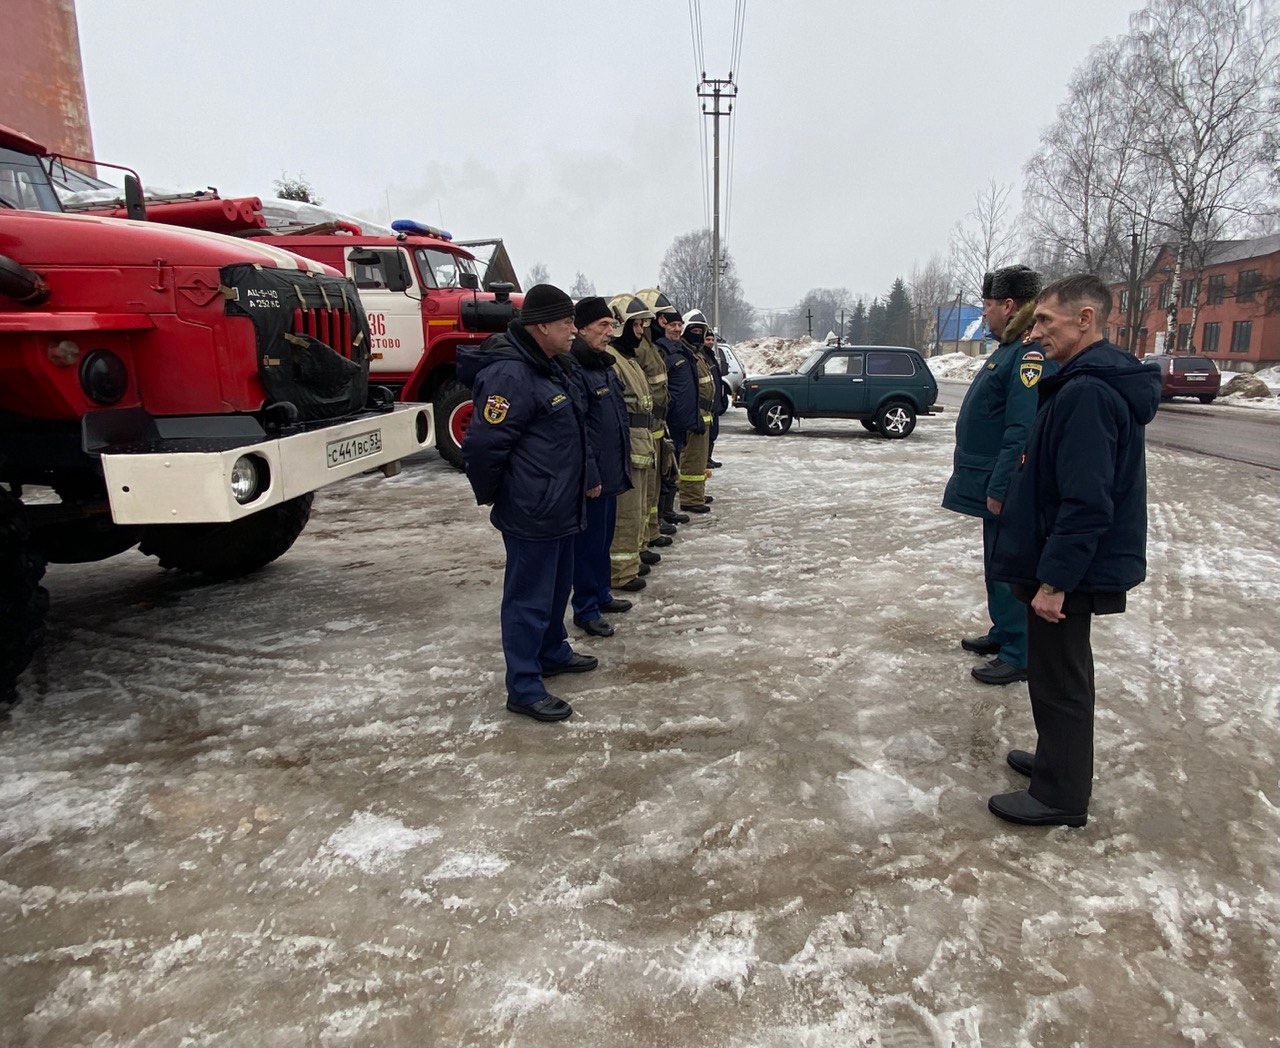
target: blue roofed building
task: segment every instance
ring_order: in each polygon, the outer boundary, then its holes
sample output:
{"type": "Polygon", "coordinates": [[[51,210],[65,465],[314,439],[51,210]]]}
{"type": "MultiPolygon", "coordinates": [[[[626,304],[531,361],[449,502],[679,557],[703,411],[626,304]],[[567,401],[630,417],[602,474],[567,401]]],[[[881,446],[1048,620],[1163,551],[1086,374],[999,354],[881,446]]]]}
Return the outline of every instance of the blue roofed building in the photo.
{"type": "Polygon", "coordinates": [[[978,356],[986,353],[993,339],[982,317],[981,307],[962,304],[957,306],[953,303],[935,308],[935,337],[930,346],[930,355],[938,355],[955,352],[962,352],[971,356],[978,356]]]}

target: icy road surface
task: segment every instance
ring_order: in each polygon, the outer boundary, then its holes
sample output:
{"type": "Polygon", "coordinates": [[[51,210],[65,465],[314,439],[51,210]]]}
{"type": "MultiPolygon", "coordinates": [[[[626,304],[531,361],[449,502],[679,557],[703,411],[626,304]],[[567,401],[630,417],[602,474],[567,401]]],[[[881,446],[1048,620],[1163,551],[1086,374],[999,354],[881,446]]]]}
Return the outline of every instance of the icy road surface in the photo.
{"type": "Polygon", "coordinates": [[[1277,789],[1280,569],[1276,473],[1166,450],[1151,450],[1151,577],[1124,615],[1095,625],[1099,693],[1097,783],[1087,829],[1015,829],[987,814],[986,796],[1024,785],[1003,763],[1005,750],[1033,742],[1025,685],[996,690],[971,681],[958,638],[979,628],[983,597],[978,524],[937,507],[950,462],[954,415],[924,420],[908,441],[885,442],[846,422],[810,423],[784,439],[755,436],[737,411],[727,421],[712,515],[685,528],[613,639],[578,645],[602,658],[599,672],[553,682],[579,713],[567,726],[536,724],[504,712],[497,627],[502,545],[460,476],[430,454],[391,481],[365,477],[321,497],[311,528],[277,566],[239,584],[207,587],[165,575],[136,553],[91,568],[55,568],[50,641],[21,686],[25,700],[0,731],[0,1042],[16,1045],[750,1045],[754,1046],[1277,1045],[1277,789]]]}

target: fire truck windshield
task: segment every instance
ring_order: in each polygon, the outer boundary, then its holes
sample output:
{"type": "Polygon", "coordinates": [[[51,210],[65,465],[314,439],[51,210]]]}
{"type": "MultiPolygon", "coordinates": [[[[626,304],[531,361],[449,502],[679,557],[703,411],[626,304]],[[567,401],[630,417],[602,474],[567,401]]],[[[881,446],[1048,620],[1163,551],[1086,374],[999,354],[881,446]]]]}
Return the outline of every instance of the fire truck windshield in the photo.
{"type": "Polygon", "coordinates": [[[58,212],[62,210],[57,196],[42,165],[37,157],[0,146],[0,206],[14,209],[58,212]]]}
{"type": "Polygon", "coordinates": [[[476,273],[475,265],[470,258],[444,250],[429,248],[417,248],[414,252],[417,263],[424,285],[431,288],[460,288],[460,276],[464,273],[476,273]]]}

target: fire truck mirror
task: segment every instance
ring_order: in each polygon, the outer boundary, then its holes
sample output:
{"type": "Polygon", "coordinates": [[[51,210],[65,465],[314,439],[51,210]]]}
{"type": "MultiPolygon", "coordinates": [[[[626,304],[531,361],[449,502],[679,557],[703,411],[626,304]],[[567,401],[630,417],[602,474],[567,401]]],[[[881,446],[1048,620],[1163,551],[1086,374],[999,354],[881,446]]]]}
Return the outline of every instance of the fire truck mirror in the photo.
{"type": "Polygon", "coordinates": [[[145,198],[143,188],[138,178],[131,174],[126,174],[124,180],[126,212],[128,218],[137,221],[146,221],[146,215],[145,198]]]}
{"type": "Polygon", "coordinates": [[[476,273],[466,272],[462,272],[459,277],[460,288],[476,291],[480,288],[479,278],[476,273]]]}

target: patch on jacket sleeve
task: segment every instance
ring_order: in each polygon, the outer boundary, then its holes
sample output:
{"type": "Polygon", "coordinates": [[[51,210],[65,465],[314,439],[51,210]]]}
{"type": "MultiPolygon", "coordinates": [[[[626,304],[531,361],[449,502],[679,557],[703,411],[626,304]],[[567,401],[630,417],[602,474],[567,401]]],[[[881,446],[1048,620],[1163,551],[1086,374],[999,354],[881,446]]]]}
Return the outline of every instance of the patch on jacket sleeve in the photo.
{"type": "Polygon", "coordinates": [[[499,424],[506,418],[511,404],[504,396],[494,394],[488,397],[484,406],[483,415],[485,421],[491,424],[499,424]]]}
{"type": "Polygon", "coordinates": [[[1042,353],[1037,351],[1029,351],[1023,355],[1019,368],[1020,379],[1025,387],[1030,388],[1034,387],[1041,378],[1044,358],[1042,353]]]}

